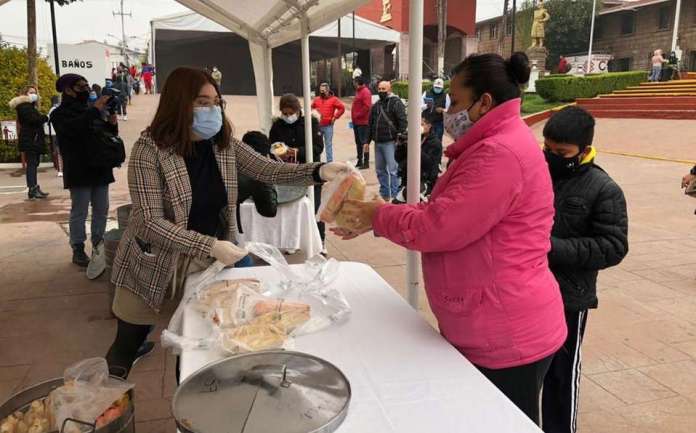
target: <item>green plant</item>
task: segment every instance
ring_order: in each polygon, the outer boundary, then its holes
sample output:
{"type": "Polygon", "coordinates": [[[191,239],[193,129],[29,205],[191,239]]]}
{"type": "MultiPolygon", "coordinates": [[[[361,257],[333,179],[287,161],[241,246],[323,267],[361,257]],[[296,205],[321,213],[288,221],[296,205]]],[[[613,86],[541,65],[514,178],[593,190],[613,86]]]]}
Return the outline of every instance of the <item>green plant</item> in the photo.
{"type": "MultiPolygon", "coordinates": [[[[16,115],[15,111],[8,105],[9,101],[20,93],[27,84],[27,54],[26,49],[21,49],[14,47],[5,46],[0,48],[0,120],[14,119],[16,115]]],[[[37,61],[38,75],[39,79],[38,90],[41,97],[40,104],[40,111],[46,113],[50,107],[50,102],[51,96],[56,95],[55,85],[56,77],[44,58],[39,58],[37,61]]]]}
{"type": "MultiPolygon", "coordinates": [[[[392,92],[399,97],[404,99],[408,99],[409,87],[408,81],[396,81],[392,83],[392,92]]],[[[433,83],[430,81],[423,81],[422,88],[423,92],[427,91],[431,89],[433,83]]],[[[444,91],[447,92],[449,89],[450,81],[445,81],[444,91]]]]}
{"type": "Polygon", "coordinates": [[[608,94],[614,91],[637,85],[644,81],[646,77],[644,71],[633,71],[629,72],[609,73],[604,74],[584,76],[572,76],[545,78],[536,81],[535,86],[537,93],[546,100],[552,102],[563,101],[570,102],[580,98],[592,98],[602,94],[608,94]]]}
{"type": "Polygon", "coordinates": [[[522,103],[521,112],[523,115],[527,115],[536,113],[550,109],[565,104],[562,102],[550,102],[545,100],[537,94],[531,93],[525,93],[522,97],[522,103]]]}

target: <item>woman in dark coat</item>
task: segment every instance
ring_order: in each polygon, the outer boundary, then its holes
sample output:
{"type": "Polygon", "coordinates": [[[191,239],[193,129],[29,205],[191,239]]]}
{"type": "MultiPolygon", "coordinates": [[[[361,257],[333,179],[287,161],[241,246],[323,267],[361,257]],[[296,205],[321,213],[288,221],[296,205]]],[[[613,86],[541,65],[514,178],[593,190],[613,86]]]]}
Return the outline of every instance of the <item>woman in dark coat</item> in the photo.
{"type": "MultiPolygon", "coordinates": [[[[270,143],[283,142],[290,150],[282,157],[287,161],[302,163],[306,162],[305,124],[299,99],[293,94],[286,94],[281,97],[279,105],[281,116],[273,122],[269,135],[270,143]]],[[[312,118],[312,144],[313,162],[319,162],[324,148],[324,144],[323,139],[319,130],[319,123],[316,118],[312,118]]],[[[321,198],[321,185],[314,185],[314,191],[315,211],[318,209],[321,198]]],[[[325,226],[323,222],[317,222],[318,227],[322,243],[324,243],[325,237],[325,226]]],[[[325,254],[325,247],[322,252],[325,254]]]]}
{"type": "Polygon", "coordinates": [[[17,114],[18,137],[19,151],[25,154],[27,163],[26,172],[27,187],[29,188],[28,197],[31,200],[38,198],[41,199],[46,198],[49,194],[43,192],[38,184],[37,177],[37,172],[41,154],[45,153],[44,144],[44,132],[43,125],[48,121],[48,117],[40,113],[37,108],[39,97],[36,87],[30,86],[25,89],[24,94],[14,98],[9,102],[10,107],[16,110],[17,114]]]}

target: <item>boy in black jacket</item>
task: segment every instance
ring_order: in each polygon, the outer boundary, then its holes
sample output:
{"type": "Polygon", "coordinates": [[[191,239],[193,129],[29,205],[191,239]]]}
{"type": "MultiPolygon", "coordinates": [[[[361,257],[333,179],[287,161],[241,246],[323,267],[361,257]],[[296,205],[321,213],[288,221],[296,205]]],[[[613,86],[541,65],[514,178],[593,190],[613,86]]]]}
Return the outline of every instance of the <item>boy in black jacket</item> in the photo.
{"type": "Polygon", "coordinates": [[[596,152],[592,145],[595,121],[589,113],[578,107],[568,107],[553,115],[544,128],[545,146],[544,151],[553,182],[556,214],[551,236],[551,250],[549,254],[549,265],[559,284],[564,302],[568,332],[567,340],[555,356],[546,377],[543,390],[543,428],[546,433],[576,432],[577,428],[577,412],[581,366],[581,346],[589,309],[597,307],[596,287],[598,271],[619,264],[628,252],[628,222],[625,198],[621,189],[606,172],[594,163],[596,152]]]}
{"type": "MultiPolygon", "coordinates": [[[[431,122],[425,115],[421,120],[421,195],[427,197],[429,196],[440,173],[440,164],[443,152],[442,143],[434,130],[431,122]]],[[[407,144],[405,140],[399,140],[396,147],[395,156],[398,166],[398,174],[401,179],[401,191],[393,201],[393,203],[402,203],[406,201],[407,183],[408,160],[407,144]]]]}

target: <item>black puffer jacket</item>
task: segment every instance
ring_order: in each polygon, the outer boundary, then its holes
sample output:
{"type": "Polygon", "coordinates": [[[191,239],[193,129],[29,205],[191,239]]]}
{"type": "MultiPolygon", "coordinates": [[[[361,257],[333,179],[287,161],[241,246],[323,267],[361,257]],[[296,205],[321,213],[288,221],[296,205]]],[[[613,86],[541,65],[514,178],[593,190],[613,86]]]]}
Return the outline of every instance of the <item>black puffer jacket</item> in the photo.
{"type": "MultiPolygon", "coordinates": [[[[298,163],[306,163],[304,116],[300,116],[296,122],[289,124],[282,119],[276,119],[272,125],[269,135],[269,139],[270,143],[281,142],[285,143],[288,147],[298,149],[298,163]]],[[[319,123],[313,116],[312,118],[313,158],[314,162],[319,162],[322,153],[324,149],[324,142],[319,130],[319,123]]]]}
{"type": "MultiPolygon", "coordinates": [[[[443,150],[441,140],[432,132],[422,139],[421,148],[421,182],[426,182],[432,184],[436,181],[440,173],[439,165],[442,159],[443,150]]],[[[395,153],[395,158],[398,164],[399,176],[402,180],[402,186],[407,186],[407,176],[408,166],[407,162],[408,154],[407,150],[408,148],[406,141],[397,145],[395,153]]]]}
{"type": "Polygon", "coordinates": [[[87,147],[95,143],[93,132],[95,127],[102,127],[108,129],[113,135],[118,135],[118,126],[102,121],[100,111],[95,108],[89,108],[86,103],[81,103],[68,95],[63,95],[62,104],[51,113],[51,122],[56,132],[60,145],[59,149],[64,163],[64,187],[68,189],[78,187],[88,187],[104,185],[114,182],[112,168],[98,168],[89,166],[87,147]]]}
{"type": "Polygon", "coordinates": [[[406,109],[400,98],[396,95],[392,95],[384,100],[380,100],[374,103],[370,111],[369,124],[369,133],[368,142],[382,143],[396,140],[398,134],[402,134],[406,133],[407,127],[407,118],[406,109]]]}
{"type": "Polygon", "coordinates": [[[48,121],[48,117],[42,114],[37,110],[36,106],[27,95],[22,95],[14,98],[9,103],[10,107],[15,109],[17,113],[17,120],[19,125],[18,146],[20,152],[28,152],[45,153],[44,134],[43,124],[48,121]]]}
{"type": "Polygon", "coordinates": [[[598,271],[619,264],[628,253],[628,220],[625,197],[621,189],[599,166],[592,163],[582,165],[571,177],[554,179],[555,206],[556,212],[551,240],[552,248],[549,257],[550,267],[560,286],[566,309],[574,311],[597,307],[596,287],[598,271]]]}

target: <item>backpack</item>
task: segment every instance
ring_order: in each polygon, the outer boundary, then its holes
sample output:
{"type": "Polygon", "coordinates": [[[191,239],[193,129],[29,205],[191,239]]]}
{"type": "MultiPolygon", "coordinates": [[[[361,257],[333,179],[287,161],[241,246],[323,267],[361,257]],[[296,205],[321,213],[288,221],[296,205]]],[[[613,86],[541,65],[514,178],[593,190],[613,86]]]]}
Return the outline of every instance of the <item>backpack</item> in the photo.
{"type": "Polygon", "coordinates": [[[112,168],[121,166],[125,160],[126,156],[124,141],[119,137],[106,130],[101,124],[96,121],[92,128],[93,143],[87,149],[89,155],[88,162],[88,166],[96,168],[112,168]]]}

